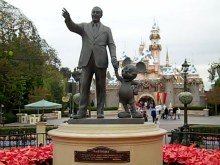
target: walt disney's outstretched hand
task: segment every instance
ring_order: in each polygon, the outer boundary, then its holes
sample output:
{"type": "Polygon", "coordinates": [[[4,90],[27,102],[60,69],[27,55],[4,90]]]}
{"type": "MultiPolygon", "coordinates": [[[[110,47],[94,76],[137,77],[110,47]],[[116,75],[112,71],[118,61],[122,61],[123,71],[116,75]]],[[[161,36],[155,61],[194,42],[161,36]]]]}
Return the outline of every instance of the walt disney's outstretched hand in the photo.
{"type": "Polygon", "coordinates": [[[64,8],[63,8],[62,13],[62,15],[66,20],[70,20],[70,15],[68,11],[64,8]]]}

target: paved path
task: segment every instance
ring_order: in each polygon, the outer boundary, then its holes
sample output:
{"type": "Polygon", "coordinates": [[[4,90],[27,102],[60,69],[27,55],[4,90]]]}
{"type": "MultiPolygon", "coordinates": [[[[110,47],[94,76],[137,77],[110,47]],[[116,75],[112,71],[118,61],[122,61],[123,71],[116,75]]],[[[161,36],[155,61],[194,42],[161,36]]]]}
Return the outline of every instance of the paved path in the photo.
{"type": "MultiPolygon", "coordinates": [[[[188,116],[188,124],[201,124],[216,125],[220,125],[220,116],[201,117],[189,116],[188,116]]],[[[160,123],[160,127],[168,131],[166,132],[170,132],[170,131],[183,125],[184,121],[183,116],[181,116],[181,119],[175,119],[177,120],[169,119],[159,119],[160,123]]],[[[58,126],[69,119],[70,118],[66,117],[65,118],[49,120],[47,121],[47,125],[56,125],[58,126]]],[[[117,118],[117,114],[114,112],[106,112],[105,114],[105,118],[117,118]]],[[[14,126],[19,126],[28,125],[30,124],[12,123],[10,124],[5,125],[8,126],[6,125],[14,126]]],[[[166,136],[163,141],[164,144],[168,144],[170,140],[171,139],[167,136],[166,136]]],[[[152,119],[149,113],[151,112],[148,112],[148,122],[152,122],[152,119]]],[[[92,114],[92,118],[96,118],[96,114],[92,114]]]]}
{"type": "MultiPolygon", "coordinates": [[[[188,116],[188,124],[201,124],[216,125],[220,125],[220,116],[216,116],[202,117],[188,116]]],[[[159,119],[160,123],[160,128],[166,129],[168,133],[169,132],[174,129],[179,127],[183,126],[184,120],[183,116],[182,115],[180,119],[172,120],[174,119],[159,119]]],[[[63,119],[48,120],[47,124],[50,125],[59,125],[63,123],[63,122],[68,120],[70,118],[61,118],[63,119]]],[[[163,141],[164,144],[168,144],[170,140],[170,137],[166,136],[163,141]]],[[[110,115],[106,115],[105,118],[116,118],[117,115],[113,115],[114,114],[110,115]]],[[[150,117],[148,118],[149,122],[152,122],[152,118],[150,117]]],[[[149,113],[148,116],[150,116],[149,113]]],[[[94,115],[93,117],[95,117],[94,115]]]]}
{"type": "MultiPolygon", "coordinates": [[[[216,125],[220,125],[220,116],[199,117],[193,116],[188,116],[188,124],[205,124],[216,125]]],[[[159,119],[160,123],[160,127],[167,130],[168,132],[183,125],[184,121],[183,117],[181,114],[181,119],[175,119],[177,120],[169,119],[159,119]]],[[[67,117],[65,117],[61,119],[57,119],[49,120],[47,121],[47,125],[59,125],[68,120],[69,118],[67,117]]],[[[105,112],[105,118],[117,118],[117,116],[116,112],[105,112]]],[[[30,124],[12,123],[11,124],[7,124],[4,126],[17,126],[28,125],[30,124]]],[[[152,119],[149,113],[151,112],[148,112],[148,121],[151,122],[152,122],[152,119]]],[[[95,114],[91,114],[93,115],[91,116],[95,118],[96,116],[95,114]]]]}
{"type": "MultiPolygon", "coordinates": [[[[202,117],[188,116],[188,124],[203,124],[216,125],[220,125],[220,116],[216,116],[202,117]]],[[[167,130],[167,131],[171,131],[171,130],[179,127],[183,125],[184,121],[183,116],[181,116],[181,119],[175,119],[177,120],[169,119],[159,119],[160,123],[160,127],[167,130]]],[[[60,119],[48,120],[47,123],[49,125],[59,125],[65,121],[66,121],[70,118],[64,118],[60,119]]],[[[118,116],[116,115],[109,115],[105,117],[108,118],[112,118],[118,116]]],[[[152,120],[150,116],[149,118],[149,122],[152,122],[152,120]]]]}
{"type": "MultiPolygon", "coordinates": [[[[201,124],[216,125],[220,125],[220,116],[201,117],[189,116],[188,117],[188,124],[201,124]]],[[[160,119],[160,127],[166,129],[167,131],[171,131],[171,130],[176,128],[182,126],[184,122],[184,119],[182,115],[181,118],[182,119],[175,119],[177,120],[169,119],[160,119]]]]}

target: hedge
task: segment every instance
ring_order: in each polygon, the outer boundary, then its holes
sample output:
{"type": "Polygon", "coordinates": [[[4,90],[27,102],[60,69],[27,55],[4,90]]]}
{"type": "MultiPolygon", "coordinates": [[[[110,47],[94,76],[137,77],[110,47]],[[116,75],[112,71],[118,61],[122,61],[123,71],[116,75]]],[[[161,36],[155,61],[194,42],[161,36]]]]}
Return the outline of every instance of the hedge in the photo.
{"type": "MultiPolygon", "coordinates": [[[[113,111],[118,109],[118,107],[105,107],[105,109],[103,110],[108,111],[113,111]]],[[[96,111],[97,109],[97,107],[89,107],[87,108],[91,111],[96,111]]]]}
{"type": "Polygon", "coordinates": [[[191,124],[193,125],[189,125],[191,133],[192,132],[207,133],[215,133],[220,134],[220,125],[210,125],[196,124],[191,124]]]}
{"type": "MultiPolygon", "coordinates": [[[[0,135],[4,135],[17,134],[26,134],[24,133],[29,134],[36,133],[36,126],[9,126],[5,127],[0,127],[0,135]]],[[[55,129],[58,127],[56,126],[46,126],[46,132],[50,131],[49,130],[55,129]]]]}

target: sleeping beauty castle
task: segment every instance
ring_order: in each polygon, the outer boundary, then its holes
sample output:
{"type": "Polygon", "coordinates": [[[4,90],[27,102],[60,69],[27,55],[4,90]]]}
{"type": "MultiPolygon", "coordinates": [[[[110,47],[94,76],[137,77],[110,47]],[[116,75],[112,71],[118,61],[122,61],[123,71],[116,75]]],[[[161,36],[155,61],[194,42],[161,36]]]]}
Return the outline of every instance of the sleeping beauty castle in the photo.
{"type": "MultiPolygon", "coordinates": [[[[164,104],[168,107],[169,106],[184,106],[179,100],[177,96],[179,93],[183,91],[184,85],[183,72],[179,69],[169,64],[169,55],[167,50],[166,56],[166,60],[163,64],[161,60],[161,53],[162,47],[160,43],[161,36],[160,35],[160,28],[155,21],[149,35],[150,42],[149,46],[142,42],[141,43],[138,50],[138,54],[133,58],[131,58],[124,53],[123,52],[122,57],[119,61],[119,73],[121,73],[121,70],[125,65],[130,64],[135,65],[138,71],[138,74],[135,80],[137,80],[140,84],[138,95],[135,96],[137,101],[150,102],[156,105],[160,104],[164,104]]],[[[193,102],[188,106],[205,106],[204,84],[203,83],[202,78],[200,78],[195,66],[191,63],[188,71],[187,78],[187,85],[188,91],[193,94],[193,102]]],[[[118,106],[118,90],[120,85],[114,76],[108,75],[106,91],[107,95],[106,99],[106,107],[114,106],[118,106]]],[[[96,93],[92,92],[94,95],[96,93]]]]}

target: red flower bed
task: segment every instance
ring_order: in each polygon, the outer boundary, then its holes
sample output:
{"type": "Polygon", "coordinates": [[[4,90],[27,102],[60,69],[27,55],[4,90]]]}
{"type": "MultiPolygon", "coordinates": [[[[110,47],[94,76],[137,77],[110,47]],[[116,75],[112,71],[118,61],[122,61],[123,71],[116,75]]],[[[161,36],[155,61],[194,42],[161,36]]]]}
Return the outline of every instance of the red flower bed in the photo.
{"type": "Polygon", "coordinates": [[[177,163],[177,164],[192,165],[220,165],[220,149],[216,150],[209,150],[200,148],[196,148],[195,145],[193,145],[189,146],[189,147],[178,144],[173,144],[171,145],[164,145],[163,148],[163,161],[168,164],[177,163]]]}
{"type": "MultiPolygon", "coordinates": [[[[164,145],[163,148],[163,159],[164,163],[171,164],[195,165],[220,165],[220,149],[218,150],[209,150],[198,148],[197,148],[193,145],[192,145],[188,147],[178,144],[173,144],[171,145],[164,145]]],[[[8,150],[4,149],[0,151],[0,165],[47,165],[52,164],[53,152],[53,146],[51,143],[50,145],[43,147],[38,148],[38,147],[15,148],[8,150]]]]}
{"type": "Polygon", "coordinates": [[[45,162],[49,161],[48,162],[52,160],[53,154],[52,156],[53,148],[52,144],[49,145],[44,147],[29,147],[31,146],[24,148],[13,148],[9,150],[3,149],[4,150],[0,150],[0,165],[33,165],[48,164],[45,162]]]}

